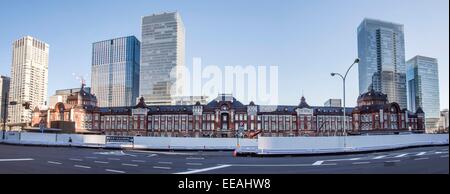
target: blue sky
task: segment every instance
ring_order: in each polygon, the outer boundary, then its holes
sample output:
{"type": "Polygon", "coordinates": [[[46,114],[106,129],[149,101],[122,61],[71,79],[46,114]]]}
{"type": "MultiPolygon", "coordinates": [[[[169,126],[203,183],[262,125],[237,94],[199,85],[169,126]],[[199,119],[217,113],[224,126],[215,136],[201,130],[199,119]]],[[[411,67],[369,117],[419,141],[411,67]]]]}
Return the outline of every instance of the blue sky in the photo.
{"type": "MultiPolygon", "coordinates": [[[[192,57],[202,57],[204,65],[242,65],[279,65],[279,91],[281,104],[297,104],[303,91],[310,105],[321,105],[329,98],[341,98],[341,81],[329,76],[330,71],[344,72],[357,55],[356,28],[364,18],[368,17],[405,24],[406,54],[407,59],[419,54],[439,59],[441,108],[448,108],[449,96],[449,4],[448,0],[281,0],[219,0],[215,1],[203,0],[77,0],[0,0],[0,74],[9,76],[12,55],[11,42],[25,35],[34,36],[50,44],[49,85],[49,96],[57,89],[78,87],[79,83],[72,74],[90,75],[91,47],[93,42],[123,36],[134,35],[140,39],[140,22],[141,16],[167,11],[179,11],[186,26],[186,66],[192,66],[192,57]]],[[[347,105],[354,106],[358,93],[358,68],[354,68],[348,76],[347,105]]]]}

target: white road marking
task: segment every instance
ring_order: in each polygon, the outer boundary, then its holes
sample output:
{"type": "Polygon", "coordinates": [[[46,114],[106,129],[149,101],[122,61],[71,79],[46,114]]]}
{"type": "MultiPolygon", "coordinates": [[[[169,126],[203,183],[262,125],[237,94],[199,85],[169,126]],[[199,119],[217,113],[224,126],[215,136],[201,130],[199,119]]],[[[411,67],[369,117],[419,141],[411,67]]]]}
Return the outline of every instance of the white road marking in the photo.
{"type": "Polygon", "coordinates": [[[160,164],[173,164],[173,162],[157,162],[160,164]]]}
{"type": "Polygon", "coordinates": [[[323,165],[321,164],[325,161],[316,161],[316,162],[311,165],[317,166],[315,165],[323,165]]]}
{"type": "Polygon", "coordinates": [[[321,166],[331,166],[338,165],[335,163],[328,163],[324,164],[317,165],[311,164],[218,164],[221,165],[228,165],[240,167],[304,167],[321,166]]]}
{"type": "Polygon", "coordinates": [[[435,152],[435,154],[441,154],[448,153],[448,151],[446,152],[435,152]]]}
{"type": "Polygon", "coordinates": [[[48,161],[48,163],[53,164],[61,165],[63,163],[51,161],[48,161]]]}
{"type": "Polygon", "coordinates": [[[400,162],[402,160],[392,160],[388,161],[386,161],[384,162],[395,163],[400,162]]]}
{"type": "Polygon", "coordinates": [[[353,161],[362,159],[360,158],[345,158],[343,159],[339,159],[325,160],[328,161],[353,161]]]}
{"type": "Polygon", "coordinates": [[[123,166],[129,166],[136,167],[139,165],[135,164],[132,164],[122,163],[123,166]]]}
{"type": "Polygon", "coordinates": [[[165,167],[157,166],[153,166],[153,168],[158,169],[163,169],[168,170],[172,168],[170,167],[165,167]]]}
{"type": "Polygon", "coordinates": [[[115,170],[109,169],[105,169],[105,171],[117,173],[126,173],[123,171],[115,170]]]}
{"type": "Polygon", "coordinates": [[[186,165],[192,165],[199,166],[204,164],[201,163],[186,163],[186,165]]]}
{"type": "Polygon", "coordinates": [[[351,164],[357,165],[362,164],[369,164],[372,162],[355,162],[351,164]]]}
{"type": "Polygon", "coordinates": [[[443,155],[439,157],[443,158],[448,158],[450,156],[448,155],[443,155]]]}
{"type": "Polygon", "coordinates": [[[152,154],[150,155],[146,156],[148,157],[154,157],[158,155],[156,154],[152,154]]]}
{"type": "Polygon", "coordinates": [[[101,161],[94,161],[94,163],[107,164],[109,164],[109,162],[101,161]]]}
{"type": "Polygon", "coordinates": [[[416,155],[416,156],[420,156],[425,154],[427,152],[421,152],[417,154],[416,155]]]}
{"type": "Polygon", "coordinates": [[[112,160],[119,161],[121,159],[115,158],[108,158],[108,160],[112,160]]]}
{"type": "Polygon", "coordinates": [[[198,169],[192,169],[190,168],[186,170],[191,171],[200,170],[198,169]]]}
{"type": "Polygon", "coordinates": [[[98,159],[98,157],[86,157],[84,158],[93,159],[98,159]]]}
{"type": "Polygon", "coordinates": [[[205,158],[201,157],[196,158],[194,157],[189,157],[185,159],[190,160],[202,160],[205,158]]]}
{"type": "Polygon", "coordinates": [[[426,160],[430,158],[415,158],[417,159],[413,159],[416,160],[426,160]]]}
{"type": "Polygon", "coordinates": [[[84,161],[81,159],[75,158],[71,158],[68,160],[75,161],[84,161]]]}
{"type": "Polygon", "coordinates": [[[124,152],[125,151],[121,151],[121,154],[124,155],[129,156],[136,157],[136,155],[129,154],[124,152]]]}
{"type": "Polygon", "coordinates": [[[405,154],[401,154],[394,157],[395,158],[400,158],[405,156],[409,154],[406,153],[405,154]]]}
{"type": "Polygon", "coordinates": [[[22,161],[30,161],[35,159],[29,158],[20,158],[18,159],[0,159],[0,162],[7,162],[22,161]]]}
{"type": "Polygon", "coordinates": [[[219,169],[230,167],[232,165],[222,165],[214,167],[213,167],[202,169],[189,171],[185,172],[175,173],[176,174],[193,174],[203,172],[219,169]]]}
{"type": "Polygon", "coordinates": [[[166,152],[156,151],[152,151],[136,150],[132,150],[134,151],[130,151],[128,152],[144,153],[158,154],[173,155],[196,155],[191,153],[173,152],[166,152]]]}
{"type": "Polygon", "coordinates": [[[74,165],[74,167],[81,168],[89,169],[92,167],[80,165],[74,165]]]}
{"type": "Polygon", "coordinates": [[[147,161],[141,160],[132,160],[132,162],[145,163],[147,161]]]}
{"type": "Polygon", "coordinates": [[[387,157],[387,155],[381,155],[383,156],[379,156],[372,158],[375,159],[381,159],[387,157]]]}

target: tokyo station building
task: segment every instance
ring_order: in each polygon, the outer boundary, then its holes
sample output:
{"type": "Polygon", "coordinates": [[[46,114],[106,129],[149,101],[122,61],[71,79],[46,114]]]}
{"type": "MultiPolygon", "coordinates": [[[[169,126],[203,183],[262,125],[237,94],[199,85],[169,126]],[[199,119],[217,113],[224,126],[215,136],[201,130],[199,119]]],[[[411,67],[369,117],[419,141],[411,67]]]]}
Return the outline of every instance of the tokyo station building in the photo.
{"type": "MultiPolygon", "coordinates": [[[[310,106],[302,96],[298,105],[284,106],[275,106],[257,105],[252,102],[246,106],[231,95],[220,95],[206,105],[198,103],[194,105],[179,105],[147,106],[142,96],[136,106],[128,107],[113,107],[109,108],[97,107],[97,100],[95,95],[85,91],[82,84],[82,89],[70,95],[65,103],[58,103],[53,107],[36,107],[33,112],[32,126],[37,127],[42,125],[48,128],[57,128],[69,133],[135,136],[198,137],[235,137],[239,128],[243,128],[245,137],[253,137],[257,135],[272,136],[339,136],[344,134],[343,125],[344,120],[342,107],[310,106]]],[[[415,113],[401,109],[396,102],[388,103],[386,95],[372,90],[359,96],[357,106],[353,108],[346,108],[346,132],[351,135],[368,134],[393,134],[405,132],[411,132],[424,133],[424,114],[420,107],[415,113]]]]}

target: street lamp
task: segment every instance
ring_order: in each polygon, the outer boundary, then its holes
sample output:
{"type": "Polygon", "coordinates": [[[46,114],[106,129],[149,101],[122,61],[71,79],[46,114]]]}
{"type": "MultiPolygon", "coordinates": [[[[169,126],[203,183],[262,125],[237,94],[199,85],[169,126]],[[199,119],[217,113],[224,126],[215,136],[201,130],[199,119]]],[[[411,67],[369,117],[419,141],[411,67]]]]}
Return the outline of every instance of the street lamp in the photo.
{"type": "Polygon", "coordinates": [[[346,129],[346,89],[345,91],[346,86],[345,82],[348,74],[351,68],[356,64],[360,62],[360,60],[358,57],[353,63],[347,70],[344,76],[342,74],[336,73],[331,73],[331,77],[332,75],[333,77],[337,75],[341,77],[343,81],[343,114],[344,122],[343,126],[344,134],[344,147],[346,147],[346,141],[345,137],[347,136],[346,129]]]}

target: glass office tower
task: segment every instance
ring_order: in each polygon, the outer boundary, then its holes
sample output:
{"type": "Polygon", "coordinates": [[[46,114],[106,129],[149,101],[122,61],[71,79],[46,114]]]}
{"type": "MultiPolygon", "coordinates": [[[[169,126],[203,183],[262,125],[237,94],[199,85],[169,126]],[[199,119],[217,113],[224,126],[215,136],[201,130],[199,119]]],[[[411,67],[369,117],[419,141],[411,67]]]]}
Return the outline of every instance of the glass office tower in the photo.
{"type": "Polygon", "coordinates": [[[403,108],[407,108],[407,96],[405,54],[404,32],[403,25],[372,19],[364,19],[358,28],[358,55],[360,59],[359,70],[359,90],[361,94],[366,92],[371,89],[387,94],[389,102],[396,102],[403,108]]]}
{"type": "Polygon", "coordinates": [[[428,133],[438,129],[438,123],[440,116],[439,80],[438,71],[438,64],[437,59],[423,56],[415,56],[415,57],[407,61],[407,69],[408,91],[408,110],[413,111],[420,107],[424,110],[426,120],[425,121],[426,126],[428,133]]]}
{"type": "Polygon", "coordinates": [[[176,11],[171,13],[156,14],[149,16],[142,17],[142,44],[141,51],[140,88],[140,95],[144,97],[146,104],[153,105],[168,105],[172,103],[172,98],[178,95],[173,92],[173,88],[180,87],[175,85],[178,74],[178,69],[185,65],[185,31],[183,23],[180,16],[176,11]]]}
{"type": "Polygon", "coordinates": [[[129,37],[124,37],[93,43],[92,58],[92,78],[91,76],[92,92],[96,95],[98,102],[98,106],[103,107],[131,106],[136,105],[136,100],[139,94],[139,83],[140,61],[140,41],[134,36],[127,36],[129,37]]]}

